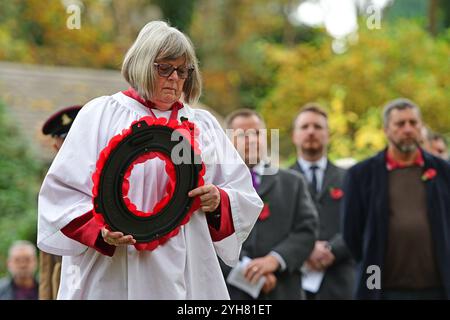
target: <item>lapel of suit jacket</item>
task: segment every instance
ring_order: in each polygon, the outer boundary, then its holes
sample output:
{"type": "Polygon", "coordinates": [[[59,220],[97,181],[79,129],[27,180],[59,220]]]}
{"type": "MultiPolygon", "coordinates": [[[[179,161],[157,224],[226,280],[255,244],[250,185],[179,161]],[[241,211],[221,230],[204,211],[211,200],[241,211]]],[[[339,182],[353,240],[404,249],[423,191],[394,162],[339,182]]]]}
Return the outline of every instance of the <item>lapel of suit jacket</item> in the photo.
{"type": "MultiPolygon", "coordinates": [[[[425,185],[427,204],[427,212],[431,230],[433,237],[436,250],[436,258],[439,264],[441,271],[445,264],[442,260],[443,254],[441,253],[449,251],[445,246],[449,242],[444,239],[448,238],[446,235],[445,226],[443,229],[443,222],[447,219],[443,217],[446,214],[440,205],[439,192],[437,184],[437,176],[424,181],[425,185]]],[[[424,161],[423,173],[431,169],[437,170],[436,162],[431,155],[422,150],[424,161]]]]}
{"type": "Polygon", "coordinates": [[[264,169],[264,173],[261,177],[261,185],[259,186],[258,195],[259,193],[260,197],[264,197],[270,190],[273,186],[275,182],[275,179],[276,175],[272,174],[267,174],[269,173],[268,166],[265,166],[264,169]]]}
{"type": "MultiPolygon", "coordinates": [[[[427,202],[427,209],[431,225],[433,221],[436,218],[435,201],[432,200],[436,197],[433,195],[437,194],[437,190],[435,190],[436,185],[435,180],[436,182],[436,178],[433,178],[428,180],[424,181],[425,185],[427,202]]],[[[432,159],[429,155],[424,152],[423,151],[424,160],[424,164],[423,173],[430,169],[437,169],[434,167],[434,163],[432,163],[432,159]]]]}
{"type": "Polygon", "coordinates": [[[321,191],[319,193],[317,197],[318,200],[321,200],[328,192],[329,194],[329,188],[335,180],[335,179],[337,175],[337,169],[328,159],[327,161],[327,165],[324,173],[321,191]]]}
{"type": "Polygon", "coordinates": [[[309,193],[315,202],[318,198],[318,194],[316,193],[314,193],[314,191],[311,184],[306,177],[306,176],[302,168],[297,160],[290,168],[292,170],[293,170],[297,171],[302,174],[305,179],[306,183],[307,181],[308,189],[309,193]],[[314,200],[314,194],[317,194],[316,195],[314,200]]]}
{"type": "Polygon", "coordinates": [[[304,173],[300,165],[299,164],[298,160],[296,160],[294,164],[290,167],[290,169],[300,172],[301,174],[305,174],[304,173]]]}
{"type": "MultiPolygon", "coordinates": [[[[371,189],[373,193],[376,193],[375,197],[374,210],[375,215],[371,221],[375,221],[373,225],[374,231],[378,239],[378,247],[381,251],[381,257],[384,257],[385,248],[387,241],[389,221],[389,186],[388,171],[386,165],[386,155],[387,149],[386,149],[375,156],[373,172],[374,174],[374,184],[371,189]]],[[[367,186],[359,186],[363,188],[367,186]]]]}

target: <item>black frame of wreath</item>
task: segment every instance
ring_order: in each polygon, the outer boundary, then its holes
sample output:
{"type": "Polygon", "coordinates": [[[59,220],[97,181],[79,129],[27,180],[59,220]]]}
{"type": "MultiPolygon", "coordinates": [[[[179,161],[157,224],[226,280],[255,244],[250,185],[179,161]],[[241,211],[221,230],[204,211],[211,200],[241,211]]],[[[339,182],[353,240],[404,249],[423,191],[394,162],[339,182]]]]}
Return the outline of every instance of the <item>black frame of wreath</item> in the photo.
{"type": "Polygon", "coordinates": [[[194,199],[188,196],[188,192],[197,187],[200,172],[202,168],[202,163],[200,155],[196,154],[192,145],[183,135],[179,134],[179,141],[172,141],[174,129],[170,127],[161,125],[148,125],[144,120],[136,123],[131,127],[132,133],[124,138],[111,152],[101,170],[97,195],[94,200],[95,212],[101,213],[112,231],[119,231],[127,235],[132,235],[137,242],[149,242],[157,239],[169,233],[178,226],[190,210],[194,199]],[[165,154],[171,159],[172,148],[180,144],[186,144],[181,146],[180,150],[191,150],[190,163],[173,164],[176,174],[176,182],[173,195],[165,207],[158,212],[148,217],[137,216],[130,211],[123,200],[122,187],[125,173],[134,160],[145,153],[153,151],[165,154]]]}

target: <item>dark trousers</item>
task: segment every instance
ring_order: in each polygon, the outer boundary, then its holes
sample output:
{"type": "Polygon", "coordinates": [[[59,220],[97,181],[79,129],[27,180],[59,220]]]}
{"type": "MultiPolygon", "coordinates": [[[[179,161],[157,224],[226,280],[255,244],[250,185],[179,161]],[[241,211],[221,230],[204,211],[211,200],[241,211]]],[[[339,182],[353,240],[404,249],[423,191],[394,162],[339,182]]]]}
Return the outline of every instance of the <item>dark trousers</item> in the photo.
{"type": "Polygon", "coordinates": [[[312,293],[308,291],[303,291],[305,292],[305,296],[306,300],[319,300],[317,299],[317,295],[316,293],[312,293]]]}

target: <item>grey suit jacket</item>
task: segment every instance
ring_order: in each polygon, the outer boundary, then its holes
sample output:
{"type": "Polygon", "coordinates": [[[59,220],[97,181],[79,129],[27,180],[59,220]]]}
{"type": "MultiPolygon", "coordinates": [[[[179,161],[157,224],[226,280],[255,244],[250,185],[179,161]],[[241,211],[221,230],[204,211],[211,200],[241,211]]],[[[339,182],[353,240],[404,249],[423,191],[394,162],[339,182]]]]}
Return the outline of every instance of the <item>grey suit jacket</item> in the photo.
{"type": "MultiPolygon", "coordinates": [[[[355,274],[355,267],[350,252],[343,240],[340,229],[341,221],[340,214],[341,198],[338,199],[333,197],[331,192],[333,188],[343,190],[343,182],[347,171],[336,166],[328,160],[321,191],[317,194],[313,200],[319,215],[320,226],[318,239],[329,242],[336,259],[333,265],[328,268],[318,293],[317,294],[317,299],[351,299],[354,288],[355,274]]],[[[291,168],[303,174],[302,170],[297,161],[291,168]]],[[[309,185],[311,194],[311,186],[309,185]]]]}
{"type": "MultiPolygon", "coordinates": [[[[301,276],[299,269],[310,254],[317,238],[318,219],[316,210],[308,191],[307,183],[301,175],[293,171],[280,169],[276,175],[263,175],[258,193],[263,201],[269,206],[270,216],[266,219],[257,221],[249,236],[242,246],[241,257],[246,256],[253,258],[262,257],[274,251],[281,255],[286,263],[286,270],[276,272],[277,282],[276,288],[267,295],[261,293],[259,299],[301,299],[301,276]]],[[[231,299],[250,299],[248,295],[229,285],[231,299]]],[[[229,268],[222,264],[225,275],[229,273],[229,268]]]]}

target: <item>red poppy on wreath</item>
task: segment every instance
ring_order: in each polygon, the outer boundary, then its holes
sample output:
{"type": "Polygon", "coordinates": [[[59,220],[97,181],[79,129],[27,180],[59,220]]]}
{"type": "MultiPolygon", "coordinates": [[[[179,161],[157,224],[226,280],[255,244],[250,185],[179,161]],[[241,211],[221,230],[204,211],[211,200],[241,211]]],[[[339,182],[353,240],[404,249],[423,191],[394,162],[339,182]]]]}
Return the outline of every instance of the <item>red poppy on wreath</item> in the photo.
{"type": "Polygon", "coordinates": [[[331,189],[330,187],[330,195],[332,199],[337,200],[341,199],[344,195],[343,189],[337,188],[332,187],[331,189]]]}
{"type": "Polygon", "coordinates": [[[260,214],[258,219],[261,221],[263,221],[267,219],[270,215],[271,214],[270,212],[269,205],[268,203],[264,203],[264,206],[260,214]]]}
{"type": "Polygon", "coordinates": [[[130,127],[113,137],[101,152],[96,164],[96,170],[92,176],[93,184],[92,192],[95,218],[100,225],[107,225],[117,230],[124,228],[123,232],[133,235],[137,242],[134,246],[137,250],[153,250],[178,234],[181,226],[187,224],[193,214],[200,206],[200,201],[198,197],[192,200],[187,198],[187,191],[204,185],[205,166],[201,159],[201,154],[197,140],[198,134],[195,124],[186,121],[168,120],[164,118],[155,119],[147,116],[132,123],[130,127]],[[149,212],[140,211],[131,201],[128,196],[129,186],[129,177],[134,166],[156,158],[165,162],[165,171],[168,177],[165,195],[149,212]],[[176,131],[181,137],[180,142],[185,147],[192,150],[193,163],[186,165],[174,164],[171,159],[172,149],[176,144],[172,144],[172,134],[176,131]],[[177,208],[181,204],[183,209],[177,208]]]}
{"type": "Polygon", "coordinates": [[[431,180],[432,179],[437,175],[437,171],[433,168],[430,168],[426,170],[422,176],[422,180],[425,181],[431,180]]]}

